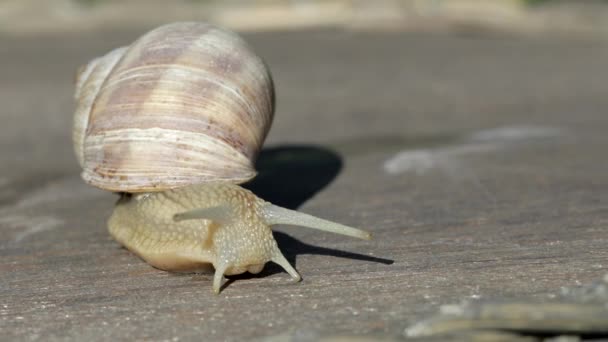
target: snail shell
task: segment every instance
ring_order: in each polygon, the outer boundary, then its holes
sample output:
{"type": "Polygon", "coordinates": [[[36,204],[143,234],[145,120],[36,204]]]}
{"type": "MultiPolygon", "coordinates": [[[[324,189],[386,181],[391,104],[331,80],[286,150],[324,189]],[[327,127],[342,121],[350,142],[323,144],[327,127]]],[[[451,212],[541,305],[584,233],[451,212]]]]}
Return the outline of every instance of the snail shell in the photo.
{"type": "Polygon", "coordinates": [[[76,154],[83,170],[82,177],[87,183],[103,189],[122,192],[138,192],[159,191],[188,185],[214,181],[226,181],[238,184],[253,178],[256,174],[253,164],[271,125],[274,109],[274,91],[270,73],[263,62],[240,37],[233,33],[204,23],[177,23],[162,26],[144,35],[129,46],[116,49],[82,67],[77,78],[75,96],[78,104],[75,116],[73,138],[76,154]]]}

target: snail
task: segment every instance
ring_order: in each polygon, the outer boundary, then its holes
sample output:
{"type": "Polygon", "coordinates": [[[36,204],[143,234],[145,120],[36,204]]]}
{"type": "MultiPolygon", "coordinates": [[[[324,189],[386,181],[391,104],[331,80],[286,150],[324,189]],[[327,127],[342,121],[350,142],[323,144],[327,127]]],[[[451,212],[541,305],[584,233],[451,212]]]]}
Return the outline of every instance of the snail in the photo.
{"type": "Polygon", "coordinates": [[[161,26],[145,34],[129,46],[118,48],[80,68],[76,80],[73,138],[75,152],[82,169],[81,175],[86,184],[122,194],[108,221],[109,232],[118,242],[156,268],[176,272],[194,272],[214,269],[213,291],[219,293],[225,275],[260,272],[268,261],[278,264],[297,282],[302,278],[282,254],[272,234],[271,226],[279,224],[304,226],[363,239],[371,239],[368,232],[274,205],[259,198],[239,185],[256,176],[254,163],[274,117],[274,87],[268,67],[237,34],[206,23],[181,22],[161,26]]]}

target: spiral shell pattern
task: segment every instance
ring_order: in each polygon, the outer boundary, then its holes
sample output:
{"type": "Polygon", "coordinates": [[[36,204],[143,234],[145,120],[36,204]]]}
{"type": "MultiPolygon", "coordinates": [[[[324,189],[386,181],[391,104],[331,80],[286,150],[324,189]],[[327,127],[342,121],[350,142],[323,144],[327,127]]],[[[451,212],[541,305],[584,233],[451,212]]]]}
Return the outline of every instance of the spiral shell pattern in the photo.
{"type": "Polygon", "coordinates": [[[82,176],[87,183],[106,190],[125,192],[159,191],[189,185],[221,180],[239,184],[255,177],[254,162],[271,125],[274,111],[274,90],[270,73],[264,63],[238,35],[205,23],[185,22],[162,26],[146,34],[129,46],[116,49],[101,57],[93,60],[79,71],[76,83],[77,108],[74,120],[73,140],[77,157],[83,169],[82,176]]]}

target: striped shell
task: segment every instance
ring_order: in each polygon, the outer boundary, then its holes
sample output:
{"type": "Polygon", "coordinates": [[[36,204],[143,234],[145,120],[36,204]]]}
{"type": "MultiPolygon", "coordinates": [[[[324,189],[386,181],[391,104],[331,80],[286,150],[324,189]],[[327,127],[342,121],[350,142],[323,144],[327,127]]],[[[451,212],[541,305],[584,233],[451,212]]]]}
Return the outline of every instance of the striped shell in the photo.
{"type": "Polygon", "coordinates": [[[207,24],[186,22],[166,25],[149,32],[129,46],[116,49],[103,56],[93,60],[78,72],[75,96],[78,103],[74,121],[73,140],[77,157],[83,169],[82,176],[87,183],[106,190],[126,192],[158,191],[212,181],[223,180],[238,184],[253,178],[256,174],[253,164],[272,122],[274,107],[274,93],[271,75],[263,62],[237,34],[207,24]]]}

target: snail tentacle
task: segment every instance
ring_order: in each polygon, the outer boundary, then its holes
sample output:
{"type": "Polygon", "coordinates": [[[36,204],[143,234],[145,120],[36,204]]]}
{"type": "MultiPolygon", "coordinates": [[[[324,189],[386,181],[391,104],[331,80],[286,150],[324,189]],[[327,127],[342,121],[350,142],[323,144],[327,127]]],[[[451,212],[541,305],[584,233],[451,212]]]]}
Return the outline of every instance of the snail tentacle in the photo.
{"type": "Polygon", "coordinates": [[[371,240],[371,235],[369,232],[354,228],[306,214],[267,203],[262,209],[262,213],[265,223],[270,226],[280,224],[301,226],[353,237],[367,240],[371,240]]]}
{"type": "Polygon", "coordinates": [[[215,294],[219,294],[221,289],[224,277],[224,274],[227,268],[227,266],[223,265],[219,264],[221,265],[214,265],[215,271],[213,281],[213,290],[215,294]]]}
{"type": "Polygon", "coordinates": [[[301,276],[300,275],[297,271],[289,262],[282,253],[276,245],[272,255],[270,262],[271,261],[275,263],[282,267],[292,278],[294,282],[297,282],[301,280],[301,276]]]}

